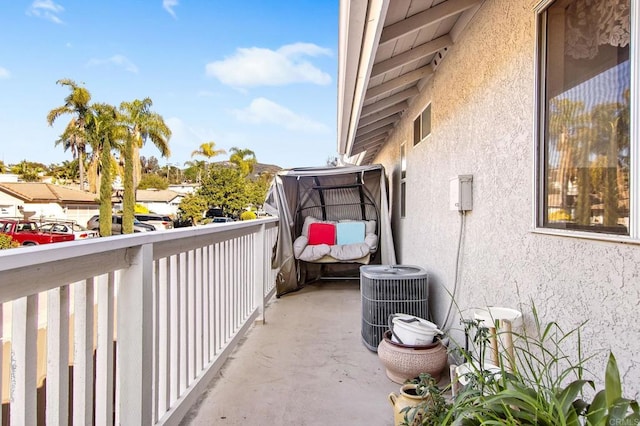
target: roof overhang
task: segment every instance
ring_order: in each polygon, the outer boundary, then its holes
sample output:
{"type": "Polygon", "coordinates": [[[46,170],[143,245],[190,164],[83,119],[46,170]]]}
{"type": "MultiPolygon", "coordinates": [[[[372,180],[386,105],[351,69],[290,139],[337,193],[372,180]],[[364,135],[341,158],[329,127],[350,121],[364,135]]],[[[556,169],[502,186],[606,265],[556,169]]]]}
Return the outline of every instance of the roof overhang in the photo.
{"type": "Polygon", "coordinates": [[[440,62],[468,24],[484,0],[341,0],[339,30],[338,123],[338,153],[353,160],[357,164],[369,163],[391,135],[405,112],[435,72],[440,62]]]}

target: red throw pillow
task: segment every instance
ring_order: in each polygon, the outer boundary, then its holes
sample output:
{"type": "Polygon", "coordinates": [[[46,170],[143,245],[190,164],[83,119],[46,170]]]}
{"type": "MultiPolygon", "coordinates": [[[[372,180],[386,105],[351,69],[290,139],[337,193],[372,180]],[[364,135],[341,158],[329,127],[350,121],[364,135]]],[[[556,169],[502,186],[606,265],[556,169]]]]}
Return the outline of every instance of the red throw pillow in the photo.
{"type": "Polygon", "coordinates": [[[313,223],[309,225],[308,238],[308,244],[311,245],[325,244],[330,245],[334,245],[336,237],[336,228],[334,224],[324,223],[313,223]]]}

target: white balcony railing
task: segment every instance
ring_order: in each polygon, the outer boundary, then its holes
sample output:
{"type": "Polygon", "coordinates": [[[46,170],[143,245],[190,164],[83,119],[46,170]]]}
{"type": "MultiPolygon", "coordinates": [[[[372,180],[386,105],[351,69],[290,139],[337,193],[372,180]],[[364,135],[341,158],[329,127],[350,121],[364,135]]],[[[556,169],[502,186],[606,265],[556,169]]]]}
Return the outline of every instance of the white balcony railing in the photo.
{"type": "Polygon", "coordinates": [[[0,353],[1,400],[9,404],[11,425],[67,424],[71,418],[74,424],[123,425],[177,424],[198,397],[252,323],[263,318],[265,302],[275,293],[275,271],[271,270],[271,254],[277,231],[277,218],[197,227],[0,251],[0,327],[3,343],[0,353]]]}

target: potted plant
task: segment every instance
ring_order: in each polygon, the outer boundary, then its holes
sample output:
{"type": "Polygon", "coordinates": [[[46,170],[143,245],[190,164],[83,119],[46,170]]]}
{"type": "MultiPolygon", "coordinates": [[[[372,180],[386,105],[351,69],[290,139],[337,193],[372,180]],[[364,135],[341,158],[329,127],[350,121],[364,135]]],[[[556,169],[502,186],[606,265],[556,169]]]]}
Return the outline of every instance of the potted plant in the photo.
{"type": "MultiPolygon", "coordinates": [[[[553,426],[558,425],[640,425],[640,411],[638,401],[623,397],[621,380],[614,355],[610,352],[605,372],[604,389],[597,390],[594,381],[586,377],[585,362],[591,358],[583,358],[581,346],[581,330],[585,323],[567,332],[563,331],[557,323],[541,324],[534,305],[532,305],[533,333],[524,332],[515,335],[514,354],[517,368],[505,368],[505,361],[501,356],[497,371],[486,367],[484,356],[488,342],[486,331],[480,322],[465,322],[466,327],[473,335],[472,342],[476,346],[473,351],[466,347],[461,351],[464,363],[470,367],[465,374],[465,382],[450,403],[433,410],[432,415],[439,423],[434,423],[428,415],[420,414],[430,412],[428,403],[406,409],[406,424],[413,426],[438,424],[469,425],[479,425],[492,424],[553,426]],[[595,394],[590,400],[586,394],[595,394]]],[[[441,395],[449,389],[425,388],[430,395],[441,395]]]]}

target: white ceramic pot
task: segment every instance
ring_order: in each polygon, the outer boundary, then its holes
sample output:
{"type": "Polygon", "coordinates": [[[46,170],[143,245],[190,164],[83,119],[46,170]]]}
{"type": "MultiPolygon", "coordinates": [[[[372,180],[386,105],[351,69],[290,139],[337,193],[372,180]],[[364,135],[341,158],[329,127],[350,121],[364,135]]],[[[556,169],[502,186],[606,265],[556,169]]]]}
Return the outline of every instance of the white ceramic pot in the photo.
{"type": "Polygon", "coordinates": [[[392,332],[392,342],[413,346],[428,345],[433,343],[435,336],[442,333],[438,328],[436,324],[421,318],[404,314],[395,314],[390,316],[390,322],[389,327],[392,332]]]}

